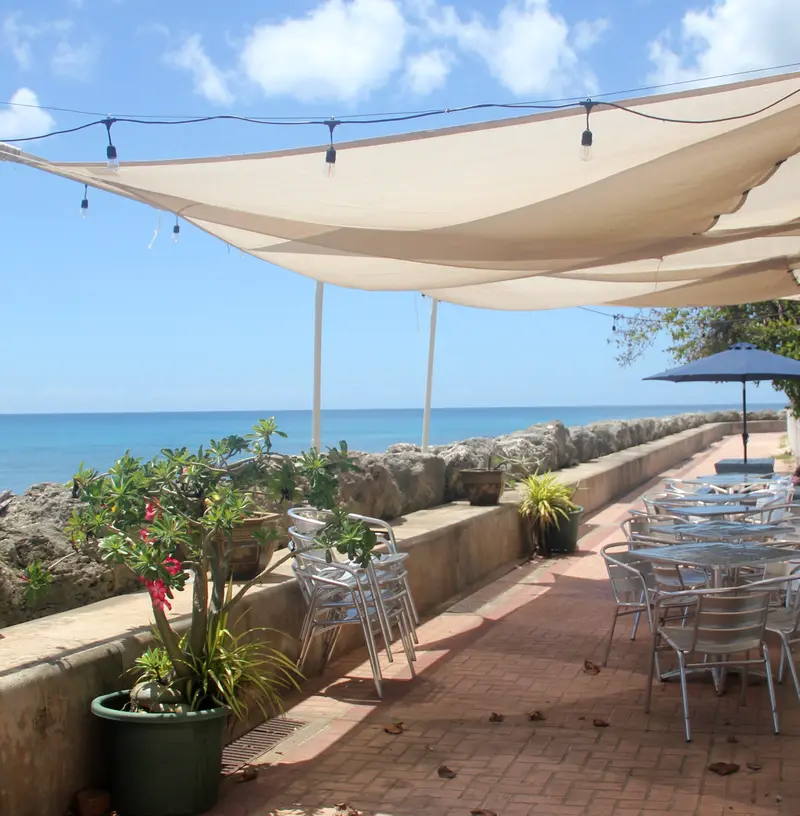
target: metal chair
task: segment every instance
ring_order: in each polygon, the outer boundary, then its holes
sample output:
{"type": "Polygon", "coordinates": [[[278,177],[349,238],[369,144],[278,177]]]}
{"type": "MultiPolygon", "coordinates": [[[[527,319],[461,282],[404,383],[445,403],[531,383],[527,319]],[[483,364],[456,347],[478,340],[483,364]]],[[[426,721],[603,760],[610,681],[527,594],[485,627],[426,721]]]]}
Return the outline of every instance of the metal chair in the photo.
{"type": "MultiPolygon", "coordinates": [[[[408,554],[399,552],[392,526],[384,520],[353,513],[349,513],[348,518],[361,521],[372,529],[378,528],[379,541],[389,553],[384,554],[376,553],[374,558],[383,566],[387,566],[392,563],[405,560],[408,554]]],[[[308,506],[302,506],[288,509],[288,516],[294,523],[294,529],[302,536],[312,536],[325,527],[331,516],[329,511],[321,510],[308,506]]],[[[409,610],[416,626],[420,625],[420,618],[414,602],[407,572],[404,571],[402,580],[409,599],[409,610]]],[[[418,642],[415,628],[414,630],[414,641],[418,642]]]]}
{"type": "MultiPolygon", "coordinates": [[[[764,639],[770,600],[770,591],[757,591],[776,582],[763,582],[747,588],[717,589],[677,593],[657,599],[655,617],[661,604],[695,600],[696,606],[692,626],[659,625],[654,634],[645,706],[646,714],[650,711],[654,674],[658,667],[658,652],[670,649],[678,656],[686,741],[691,742],[691,728],[688,702],[687,671],[723,670],[733,667],[742,667],[745,671],[742,681],[742,697],[746,690],[746,668],[752,665],[763,665],[766,676],[775,733],[779,733],[779,721],[767,646],[764,639]],[[761,658],[751,660],[750,653],[754,650],[760,652],[761,658]],[[702,661],[687,661],[690,656],[703,657],[702,661]]],[[[718,672],[718,687],[720,692],[723,674],[718,672]]]]}
{"type": "MultiPolygon", "coordinates": [[[[657,567],[649,560],[628,549],[624,542],[608,544],[601,548],[601,554],[605,563],[615,602],[615,607],[610,631],[602,665],[607,665],[618,619],[628,615],[635,615],[630,640],[635,640],[642,612],[646,615],[651,635],[654,630],[654,622],[653,611],[656,597],[661,590],[663,576],[659,576],[657,567]]],[[[663,604],[664,617],[680,617],[684,622],[688,605],[684,603],[668,608],[663,604]]],[[[673,591],[677,588],[684,589],[676,568],[665,568],[665,574],[671,569],[673,573],[672,582],[667,585],[673,591]]]]}
{"type": "Polygon", "coordinates": [[[324,634],[329,635],[326,651],[326,662],[330,659],[340,632],[345,625],[360,625],[364,635],[371,669],[378,697],[382,697],[382,675],[376,638],[378,634],[383,634],[387,655],[391,663],[391,623],[397,623],[401,641],[412,676],[416,676],[413,663],[416,659],[412,635],[413,622],[409,618],[403,590],[390,580],[378,583],[375,571],[340,562],[329,562],[325,554],[311,548],[296,551],[293,569],[308,603],[308,610],[301,628],[301,648],[299,665],[302,670],[314,638],[324,634]]]}

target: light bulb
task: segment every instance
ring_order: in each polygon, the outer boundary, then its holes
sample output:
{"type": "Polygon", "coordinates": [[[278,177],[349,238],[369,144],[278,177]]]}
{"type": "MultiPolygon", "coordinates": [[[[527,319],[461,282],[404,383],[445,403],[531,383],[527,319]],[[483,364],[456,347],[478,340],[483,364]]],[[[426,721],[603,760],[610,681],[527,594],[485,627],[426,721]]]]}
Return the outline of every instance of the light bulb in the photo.
{"type": "Polygon", "coordinates": [[[326,166],[326,174],[329,178],[333,178],[335,176],[336,154],[336,148],[332,145],[327,149],[325,158],[326,166]]]}
{"type": "Polygon", "coordinates": [[[581,142],[581,159],[584,161],[590,161],[592,157],[593,133],[588,129],[583,132],[581,142]]]}
{"type": "Polygon", "coordinates": [[[106,163],[107,169],[113,172],[119,169],[119,162],[116,149],[114,145],[110,144],[107,148],[106,152],[107,154],[107,161],[106,163]]]}
{"type": "Polygon", "coordinates": [[[172,234],[173,232],[173,242],[177,244],[179,242],[180,230],[180,226],[177,222],[173,227],[172,234]]]}
{"type": "Polygon", "coordinates": [[[80,217],[84,218],[88,217],[88,211],[89,203],[87,198],[85,198],[81,201],[80,212],[80,217]]]}

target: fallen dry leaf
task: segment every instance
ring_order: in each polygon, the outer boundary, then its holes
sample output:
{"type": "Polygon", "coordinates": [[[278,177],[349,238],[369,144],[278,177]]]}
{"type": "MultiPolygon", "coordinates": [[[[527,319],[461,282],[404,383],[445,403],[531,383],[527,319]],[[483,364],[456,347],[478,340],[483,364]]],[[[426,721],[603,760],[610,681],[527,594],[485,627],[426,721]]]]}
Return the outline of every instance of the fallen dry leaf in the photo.
{"type": "Polygon", "coordinates": [[[403,722],[398,722],[388,725],[384,728],[384,732],[390,735],[400,735],[404,733],[407,729],[404,727],[403,722]]]}
{"type": "Polygon", "coordinates": [[[739,741],[737,737],[733,735],[729,735],[727,738],[727,743],[734,744],[738,743],[739,741]]]}
{"type": "Polygon", "coordinates": [[[445,765],[443,765],[438,768],[437,774],[438,773],[439,778],[446,779],[453,779],[458,775],[454,771],[445,765]]]}
{"type": "Polygon", "coordinates": [[[589,660],[584,660],[584,673],[590,675],[595,675],[600,674],[601,668],[589,660]]]}
{"type": "Polygon", "coordinates": [[[532,710],[527,713],[528,720],[535,722],[539,721],[543,721],[547,719],[543,712],[539,710],[532,710]]]}
{"type": "Polygon", "coordinates": [[[740,767],[737,763],[715,762],[708,766],[708,770],[711,772],[721,776],[725,776],[730,775],[739,771],[740,767]]]}
{"type": "Polygon", "coordinates": [[[762,765],[758,763],[753,762],[749,762],[745,764],[747,768],[752,771],[759,771],[762,769],[762,765]]]}
{"type": "Polygon", "coordinates": [[[482,809],[474,809],[470,811],[471,816],[497,816],[497,813],[493,811],[480,808],[482,809]]]}
{"type": "Polygon", "coordinates": [[[489,722],[494,723],[500,723],[504,721],[505,717],[504,715],[500,713],[492,712],[489,718],[489,722]]]}
{"type": "Polygon", "coordinates": [[[346,802],[335,805],[335,816],[362,816],[361,812],[351,806],[346,802]]]}
{"type": "Polygon", "coordinates": [[[593,726],[597,728],[607,728],[610,724],[604,719],[598,718],[593,719],[593,726]]]}
{"type": "Polygon", "coordinates": [[[258,768],[251,766],[246,766],[242,771],[238,781],[242,783],[252,781],[257,778],[258,774],[258,768]]]}

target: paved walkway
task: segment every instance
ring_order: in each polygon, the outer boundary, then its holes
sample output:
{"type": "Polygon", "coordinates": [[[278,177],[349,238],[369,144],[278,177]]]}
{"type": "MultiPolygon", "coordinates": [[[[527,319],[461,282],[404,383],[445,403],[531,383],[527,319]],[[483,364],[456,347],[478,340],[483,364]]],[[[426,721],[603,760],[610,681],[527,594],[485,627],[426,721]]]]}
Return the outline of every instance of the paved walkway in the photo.
{"type": "MultiPolygon", "coordinates": [[[[737,680],[728,694],[718,699],[710,683],[699,678],[690,684],[694,742],[684,742],[679,685],[675,681],[655,688],[651,715],[642,713],[649,653],[646,636],[630,642],[628,624],[620,622],[608,667],[595,676],[584,673],[584,660],[600,661],[613,607],[598,547],[621,537],[617,526],[638,496],[630,496],[590,518],[579,556],[518,568],[420,627],[419,676],[413,681],[399,659],[387,672],[386,701],[377,705],[363,655],[331,666],[330,679],[317,681],[286,714],[309,725],[262,759],[257,778],[243,784],[227,783],[215,816],[318,815],[340,813],[335,806],[345,802],[362,813],[392,816],[468,816],[472,810],[502,816],[626,816],[666,814],[783,814],[800,815],[800,706],[789,683],[778,690],[783,735],[773,736],[765,686],[756,684],[748,691],[746,707],[740,706],[737,680]],[[710,762],[737,762],[740,771],[724,778],[707,771],[710,762]],[[401,722],[405,732],[396,736],[385,733],[385,726],[401,722]],[[454,772],[454,778],[440,778],[442,765],[454,772]],[[545,720],[530,721],[531,711],[540,711],[545,720]],[[492,713],[502,715],[502,722],[490,722],[492,713]]],[[[713,460],[739,454],[739,440],[730,437],[665,476],[713,472],[713,460]]],[[[751,437],[752,456],[775,454],[780,436],[776,434],[751,437]]]]}

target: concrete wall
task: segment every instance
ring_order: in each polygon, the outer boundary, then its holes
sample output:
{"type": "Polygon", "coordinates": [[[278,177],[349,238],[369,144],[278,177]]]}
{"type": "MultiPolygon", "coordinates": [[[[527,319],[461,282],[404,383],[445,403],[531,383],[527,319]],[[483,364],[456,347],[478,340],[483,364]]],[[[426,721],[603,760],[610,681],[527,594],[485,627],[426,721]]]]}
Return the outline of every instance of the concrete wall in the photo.
{"type": "MultiPolygon", "coordinates": [[[[101,734],[89,712],[89,702],[97,695],[130,686],[128,670],[150,640],[148,628],[140,625],[147,617],[147,600],[140,595],[123,596],[4,629],[0,650],[0,814],[18,816],[63,816],[75,792],[89,785],[102,785],[105,771],[101,734]]],[[[412,513],[393,522],[401,548],[409,552],[408,567],[417,606],[424,615],[442,606],[446,601],[493,578],[499,571],[512,566],[526,550],[513,492],[496,508],[475,508],[459,503],[412,513]]],[[[589,514],[731,433],[741,432],[730,422],[699,427],[563,471],[563,479],[579,486],[578,500],[589,514]]],[[[246,626],[265,626],[287,633],[283,642],[274,644],[296,655],[295,640],[304,612],[303,598],[289,570],[283,566],[270,583],[251,592],[243,621],[246,626]]],[[[751,426],[751,432],[785,430],[784,422],[751,426]]],[[[320,668],[321,650],[314,651],[306,670],[311,675],[320,668]]],[[[361,641],[355,632],[340,641],[342,650],[351,648],[361,641]]],[[[186,611],[188,599],[176,598],[176,612],[186,611]]]]}

